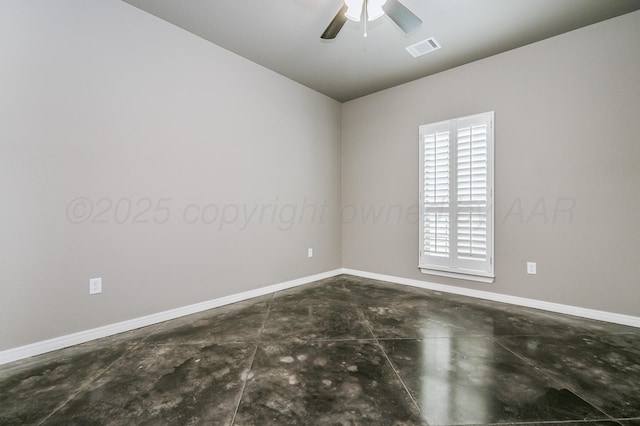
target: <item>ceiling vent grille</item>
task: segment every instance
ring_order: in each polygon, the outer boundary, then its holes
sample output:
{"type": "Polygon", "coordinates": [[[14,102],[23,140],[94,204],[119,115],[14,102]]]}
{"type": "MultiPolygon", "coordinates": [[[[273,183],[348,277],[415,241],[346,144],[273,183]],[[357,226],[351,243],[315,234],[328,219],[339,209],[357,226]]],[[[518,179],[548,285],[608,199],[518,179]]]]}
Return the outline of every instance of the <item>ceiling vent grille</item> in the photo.
{"type": "Polygon", "coordinates": [[[441,48],[440,44],[432,37],[414,44],[405,48],[413,57],[418,57],[428,53],[432,52],[441,48]]]}

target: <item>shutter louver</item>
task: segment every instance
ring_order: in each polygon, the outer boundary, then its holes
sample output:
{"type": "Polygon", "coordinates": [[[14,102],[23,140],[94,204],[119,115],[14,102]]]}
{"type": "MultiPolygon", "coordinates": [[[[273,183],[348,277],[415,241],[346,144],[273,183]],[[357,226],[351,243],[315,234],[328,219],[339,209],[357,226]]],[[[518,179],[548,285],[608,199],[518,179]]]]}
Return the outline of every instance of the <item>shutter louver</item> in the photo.
{"type": "Polygon", "coordinates": [[[449,252],[449,215],[446,213],[426,213],[425,218],[424,227],[425,231],[423,252],[436,256],[448,256],[449,252]]]}
{"type": "Polygon", "coordinates": [[[471,259],[485,260],[487,255],[487,161],[488,157],[487,146],[487,125],[466,125],[462,122],[458,124],[457,136],[458,140],[457,147],[457,252],[459,257],[471,259]]]}
{"type": "Polygon", "coordinates": [[[442,208],[448,208],[450,203],[450,168],[449,131],[430,133],[424,136],[424,187],[424,207],[425,211],[423,227],[423,251],[435,256],[448,257],[450,236],[449,227],[449,213],[445,211],[438,211],[442,208]]]}

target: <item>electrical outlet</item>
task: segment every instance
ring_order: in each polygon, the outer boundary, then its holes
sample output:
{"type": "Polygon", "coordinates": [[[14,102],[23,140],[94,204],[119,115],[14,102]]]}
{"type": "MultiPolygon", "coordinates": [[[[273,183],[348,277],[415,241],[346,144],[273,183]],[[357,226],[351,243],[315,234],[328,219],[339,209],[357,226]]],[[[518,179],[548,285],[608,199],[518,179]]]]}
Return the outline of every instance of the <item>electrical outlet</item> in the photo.
{"type": "Polygon", "coordinates": [[[527,262],[527,274],[536,274],[536,263],[534,262],[527,262]]]}
{"type": "Polygon", "coordinates": [[[90,295],[102,293],[102,278],[93,278],[89,280],[89,293],[90,295]]]}
{"type": "Polygon", "coordinates": [[[313,250],[312,248],[308,248],[308,258],[309,258],[313,257],[313,250]]]}

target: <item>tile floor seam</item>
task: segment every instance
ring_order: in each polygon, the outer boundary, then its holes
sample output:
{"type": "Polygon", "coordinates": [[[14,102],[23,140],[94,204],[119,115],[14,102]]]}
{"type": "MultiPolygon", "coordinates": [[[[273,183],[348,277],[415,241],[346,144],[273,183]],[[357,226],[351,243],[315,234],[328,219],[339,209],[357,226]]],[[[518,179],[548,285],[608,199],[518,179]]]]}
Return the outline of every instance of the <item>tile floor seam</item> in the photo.
{"type": "Polygon", "coordinates": [[[496,339],[490,338],[494,342],[518,358],[538,371],[553,384],[567,389],[583,401],[607,417],[603,419],[592,419],[591,421],[605,420],[609,421],[615,418],[606,412],[597,405],[592,403],[589,398],[585,398],[580,392],[568,383],[563,380],[558,380],[549,374],[541,367],[537,365],[531,360],[524,356],[517,353],[506,346],[496,339]]]}
{"type": "Polygon", "coordinates": [[[605,418],[601,419],[577,420],[550,420],[540,421],[522,422],[490,423],[466,424],[458,424],[436,425],[439,426],[517,426],[540,425],[548,425],[569,424],[567,425],[580,424],[589,425],[594,424],[605,421],[606,422],[614,422],[620,424],[619,421],[624,421],[630,419],[614,419],[605,418]]]}
{"type": "Polygon", "coordinates": [[[542,421],[520,422],[514,422],[474,423],[461,423],[443,424],[431,425],[434,426],[518,426],[539,425],[574,424],[578,423],[583,424],[593,424],[600,421],[612,421],[609,419],[595,419],[593,420],[552,420],[542,421]]]}
{"type": "Polygon", "coordinates": [[[40,426],[54,415],[68,404],[74,400],[83,392],[88,389],[90,385],[110,371],[114,365],[120,361],[126,354],[128,350],[137,348],[143,345],[145,340],[149,338],[152,334],[162,327],[162,324],[156,324],[153,328],[142,340],[138,341],[134,340],[133,343],[124,343],[127,347],[120,356],[119,356],[111,363],[93,377],[84,381],[76,392],[71,394],[68,398],[55,407],[48,415],[40,420],[36,426],[40,426]]]}
{"type": "MultiPolygon", "coordinates": [[[[295,341],[293,342],[308,343],[313,343],[317,342],[321,343],[332,342],[349,342],[368,341],[375,342],[376,339],[372,337],[370,338],[359,338],[355,337],[353,338],[346,338],[342,339],[338,338],[334,339],[330,338],[306,339],[301,338],[281,339],[265,339],[261,340],[261,343],[285,343],[295,341]]],[[[254,343],[253,341],[248,343],[254,343]]]]}
{"type": "MultiPolygon", "coordinates": [[[[235,384],[220,401],[219,412],[224,411],[225,424],[231,425],[246,422],[257,408],[252,398],[263,375],[263,361],[268,357],[267,348],[272,343],[284,345],[293,344],[304,347],[337,343],[340,347],[357,347],[359,341],[370,355],[378,360],[375,367],[384,379],[384,390],[392,391],[405,412],[412,411],[412,424],[427,424],[427,415],[431,421],[443,426],[514,426],[589,425],[608,424],[622,426],[640,420],[635,408],[636,397],[633,384],[637,365],[637,347],[639,334],[631,331],[617,332],[588,323],[581,327],[567,327],[561,316],[549,331],[546,320],[537,322],[535,317],[504,317],[499,313],[494,315],[481,306],[466,319],[459,317],[461,311],[445,309],[422,303],[423,297],[410,295],[394,300],[395,288],[389,284],[377,290],[375,284],[370,287],[347,281],[333,280],[321,283],[322,289],[310,286],[311,292],[302,292],[299,299],[285,291],[267,294],[258,307],[249,302],[245,307],[253,306],[250,317],[238,310],[238,316],[222,316],[218,327],[205,329],[207,336],[218,338],[218,331],[228,339],[218,345],[243,344],[243,351],[230,351],[236,359],[225,358],[217,372],[230,363],[235,364],[230,375],[212,382],[216,386],[226,380],[235,384]],[[493,344],[496,348],[479,364],[499,375],[497,379],[492,376],[478,386],[479,403],[488,404],[495,399],[497,409],[515,409],[511,414],[504,416],[497,411],[490,417],[477,415],[463,416],[468,407],[452,402],[452,408],[460,408],[460,415],[448,413],[445,418],[432,412],[421,392],[422,386],[418,356],[422,353],[432,354],[434,350],[449,343],[462,352],[448,355],[449,363],[459,363],[460,373],[476,368],[464,355],[485,354],[481,341],[493,344]],[[292,332],[276,334],[281,315],[290,316],[286,308],[292,303],[315,306],[316,301],[328,309],[318,311],[309,311],[308,315],[324,330],[320,339],[318,333],[306,333],[306,326],[296,326],[296,315],[285,319],[284,327],[292,332]],[[493,381],[515,378],[516,385],[526,386],[531,378],[535,383],[522,398],[508,394],[496,396],[493,381]],[[593,348],[576,344],[574,348],[567,347],[565,360],[564,337],[580,334],[600,337],[593,348]],[[604,364],[593,364],[593,373],[581,371],[597,353],[604,364]],[[350,337],[342,332],[351,325],[357,325],[358,332],[354,336],[368,334],[366,338],[350,337]],[[390,308],[380,315],[367,309],[376,303],[390,308]],[[491,355],[499,351],[506,366],[498,365],[491,355]],[[532,352],[527,342],[542,344],[540,351],[532,352]],[[453,330],[451,336],[444,335],[438,326],[448,327],[453,330]],[[487,318],[495,326],[487,328],[485,323],[476,319],[487,318]],[[479,328],[480,334],[467,334],[459,328],[472,331],[479,328]],[[437,321],[446,315],[451,316],[451,323],[437,321]],[[613,393],[608,396],[600,395],[610,387],[613,393]],[[285,309],[278,309],[282,300],[287,302],[285,309]],[[574,351],[585,352],[580,356],[571,356],[574,351]],[[616,387],[614,379],[625,384],[616,387]],[[581,370],[572,367],[579,361],[581,370]],[[256,336],[250,339],[243,337],[249,334],[256,336]],[[414,397],[406,385],[416,392],[414,397]],[[406,392],[401,392],[398,380],[406,392]],[[385,364],[386,359],[393,373],[385,364]]],[[[115,375],[135,376],[135,372],[123,358],[131,356],[130,351],[146,350],[150,347],[168,347],[167,351],[175,351],[181,344],[154,342],[154,336],[169,328],[169,322],[153,325],[139,333],[117,337],[113,343],[90,343],[78,352],[62,353],[61,363],[66,369],[56,370],[58,364],[46,359],[43,366],[52,365],[51,369],[40,372],[38,363],[24,368],[38,374],[18,376],[18,383],[25,386],[16,397],[12,396],[14,385],[3,387],[0,401],[16,399],[16,407],[5,407],[10,415],[18,414],[24,423],[41,425],[53,422],[65,422],[70,414],[97,419],[109,412],[102,408],[105,381],[109,381],[115,375]],[[48,388],[53,397],[47,405],[37,408],[43,401],[36,391],[48,388]],[[80,370],[75,361],[85,359],[88,350],[91,361],[87,369],[80,370]],[[97,412],[83,410],[83,407],[93,407],[97,412]],[[22,401],[31,401],[32,407],[22,401]],[[89,397],[99,399],[83,401],[89,397]],[[32,376],[39,380],[29,380],[32,376]]],[[[304,394],[281,394],[292,401],[307,403],[304,394]]],[[[197,408],[196,416],[204,415],[214,409],[208,405],[197,408]]],[[[140,414],[158,416],[139,404],[140,414]]],[[[131,415],[133,411],[119,407],[119,415],[131,415]]],[[[464,377],[462,382],[453,384],[458,387],[473,384],[464,377]]],[[[380,393],[377,397],[379,402],[390,398],[390,394],[380,393]]],[[[330,400],[336,396],[332,392],[324,392],[330,400]]],[[[306,424],[314,424],[314,416],[308,418],[306,424]]],[[[338,415],[341,408],[334,407],[333,414],[338,415]]],[[[375,413],[389,413],[376,407],[375,413]]],[[[493,411],[493,405],[480,405],[493,411]]],[[[431,377],[432,368],[423,373],[431,377]]],[[[193,385],[190,380],[183,384],[189,386],[193,385]]],[[[434,396],[432,402],[441,400],[434,396]]]]}
{"type": "Polygon", "coordinates": [[[376,345],[383,355],[389,364],[396,377],[401,384],[404,390],[414,405],[420,415],[421,418],[428,426],[429,424],[426,418],[425,418],[419,405],[409,390],[404,381],[401,377],[396,367],[393,363],[376,336],[369,322],[364,315],[359,306],[356,305],[357,312],[363,322],[363,323],[374,337],[376,345]]]}
{"type": "MultiPolygon", "coordinates": [[[[88,379],[83,382],[75,393],[71,393],[69,397],[59,404],[45,417],[38,422],[36,426],[40,426],[43,424],[54,415],[68,404],[74,400],[83,392],[88,389],[90,385],[110,371],[112,367],[122,359],[126,354],[128,349],[133,349],[139,346],[141,343],[138,342],[132,345],[132,348],[128,348],[124,350],[120,356],[119,356],[112,362],[102,370],[94,376],[88,379]]],[[[128,347],[131,344],[127,344],[128,347]]]]}
{"type": "Polygon", "coordinates": [[[275,291],[271,295],[267,309],[267,313],[261,327],[258,332],[258,336],[255,348],[252,355],[250,363],[243,381],[243,383],[235,409],[229,426],[233,426],[235,424],[236,418],[242,402],[247,383],[250,378],[251,371],[252,371],[256,356],[261,343],[261,336],[264,329],[269,318],[273,301],[275,297],[275,291]]]}
{"type": "Polygon", "coordinates": [[[160,329],[163,324],[158,324],[152,327],[154,328],[140,341],[135,340],[131,343],[124,343],[128,347],[116,359],[101,371],[91,378],[89,378],[79,387],[78,391],[72,394],[64,401],[57,406],[45,417],[36,424],[40,426],[68,404],[74,400],[92,384],[110,371],[116,363],[118,363],[126,354],[130,350],[135,349],[144,345],[145,340],[149,338],[152,334],[160,329]]]}
{"type": "MultiPolygon", "coordinates": [[[[550,424],[550,425],[563,424],[574,424],[578,423],[583,424],[593,424],[597,422],[606,421],[608,422],[613,420],[606,418],[608,419],[601,419],[579,420],[550,420],[546,421],[526,422],[500,423],[490,423],[485,426],[492,426],[515,425],[513,426],[527,425],[550,424]]],[[[469,426],[476,426],[474,425],[466,425],[469,426]]]]}

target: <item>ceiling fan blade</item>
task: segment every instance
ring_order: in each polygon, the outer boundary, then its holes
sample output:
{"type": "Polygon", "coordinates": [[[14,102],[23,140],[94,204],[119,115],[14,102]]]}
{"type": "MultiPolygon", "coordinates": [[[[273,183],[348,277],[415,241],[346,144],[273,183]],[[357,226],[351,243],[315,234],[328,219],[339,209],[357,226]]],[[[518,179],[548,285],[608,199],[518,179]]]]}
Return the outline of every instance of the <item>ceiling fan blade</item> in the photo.
{"type": "Polygon", "coordinates": [[[343,5],[321,36],[322,39],[334,39],[344,25],[347,20],[345,14],[348,8],[345,3],[343,5]]]}
{"type": "Polygon", "coordinates": [[[406,33],[409,33],[418,28],[423,21],[415,15],[397,0],[388,0],[383,7],[384,12],[406,33]]]}

